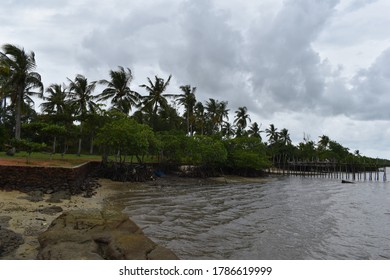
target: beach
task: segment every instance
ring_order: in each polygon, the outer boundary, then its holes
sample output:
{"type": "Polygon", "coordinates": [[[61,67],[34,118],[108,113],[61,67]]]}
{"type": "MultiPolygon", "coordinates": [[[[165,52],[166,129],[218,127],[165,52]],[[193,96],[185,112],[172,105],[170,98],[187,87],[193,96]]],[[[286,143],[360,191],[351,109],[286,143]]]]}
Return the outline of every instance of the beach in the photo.
{"type": "MultiPolygon", "coordinates": [[[[46,231],[54,220],[64,213],[79,210],[86,211],[91,210],[95,210],[103,212],[122,212],[123,207],[116,198],[121,197],[121,194],[131,191],[132,186],[138,185],[151,186],[188,186],[230,184],[256,182],[268,180],[264,178],[246,178],[235,176],[231,176],[201,179],[199,178],[190,178],[175,176],[165,176],[154,180],[141,183],[123,182],[116,182],[106,179],[99,179],[98,182],[100,186],[94,190],[92,197],[86,197],[82,195],[70,195],[62,193],[43,194],[35,192],[25,193],[18,191],[8,191],[0,190],[0,233],[12,231],[19,237],[12,239],[10,243],[21,243],[21,245],[11,252],[0,253],[0,259],[27,260],[32,260],[36,258],[40,248],[38,237],[40,234],[46,231]]],[[[5,242],[3,238],[3,247],[5,242]]]]}
{"type": "Polygon", "coordinates": [[[45,194],[41,196],[33,193],[33,195],[17,191],[0,191],[0,228],[10,230],[21,235],[25,242],[14,251],[0,258],[1,259],[31,260],[36,258],[39,248],[38,235],[48,229],[53,220],[64,212],[72,210],[88,210],[97,209],[101,210],[108,207],[114,207],[106,201],[109,197],[119,193],[127,185],[100,178],[99,182],[101,186],[95,190],[95,194],[88,198],[81,195],[57,197],[53,200],[53,194],[45,194]]]}

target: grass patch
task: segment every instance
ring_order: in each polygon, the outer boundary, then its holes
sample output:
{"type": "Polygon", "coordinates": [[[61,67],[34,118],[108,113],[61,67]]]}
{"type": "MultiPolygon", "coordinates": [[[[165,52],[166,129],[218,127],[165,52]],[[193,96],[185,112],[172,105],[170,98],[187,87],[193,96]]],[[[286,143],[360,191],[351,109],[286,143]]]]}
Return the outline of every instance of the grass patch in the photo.
{"type": "Polygon", "coordinates": [[[39,153],[37,152],[31,153],[30,157],[27,152],[19,152],[12,156],[7,156],[4,152],[0,152],[0,165],[18,165],[41,166],[60,166],[67,167],[76,166],[89,161],[100,161],[102,156],[94,155],[82,155],[78,156],[73,154],[66,154],[63,156],[60,154],[39,153]]]}
{"type": "MultiPolygon", "coordinates": [[[[91,161],[101,161],[102,158],[101,155],[83,155],[78,156],[75,154],[65,154],[63,157],[61,153],[54,154],[39,152],[34,152],[29,156],[27,152],[20,151],[22,152],[18,152],[13,156],[9,156],[4,152],[0,152],[0,165],[14,165],[43,166],[66,167],[70,167],[75,166],[91,161]]],[[[159,159],[155,156],[146,156],[142,159],[144,163],[157,163],[159,159]]],[[[138,163],[136,157],[131,158],[130,156],[126,157],[126,162],[138,163]]],[[[108,160],[116,161],[115,156],[111,155],[108,160]]]]}

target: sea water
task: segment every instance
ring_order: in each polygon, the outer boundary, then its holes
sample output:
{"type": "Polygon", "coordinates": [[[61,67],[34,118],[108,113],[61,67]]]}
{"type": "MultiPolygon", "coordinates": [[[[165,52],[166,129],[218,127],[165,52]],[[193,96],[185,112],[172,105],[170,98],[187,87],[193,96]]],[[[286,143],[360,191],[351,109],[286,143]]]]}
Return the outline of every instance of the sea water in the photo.
{"type": "Polygon", "coordinates": [[[183,185],[169,186],[135,186],[120,199],[125,205],[125,211],[143,230],[146,235],[159,244],[171,249],[182,259],[277,259],[390,259],[390,182],[363,181],[352,184],[342,184],[340,180],[334,179],[291,176],[270,177],[266,182],[253,183],[188,186],[183,185]]]}

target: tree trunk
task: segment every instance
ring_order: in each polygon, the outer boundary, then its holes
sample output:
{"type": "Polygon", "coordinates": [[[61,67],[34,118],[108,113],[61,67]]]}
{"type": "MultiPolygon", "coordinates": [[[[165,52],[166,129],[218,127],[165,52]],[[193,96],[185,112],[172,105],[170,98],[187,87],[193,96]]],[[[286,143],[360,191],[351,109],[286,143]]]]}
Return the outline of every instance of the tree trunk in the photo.
{"type": "Polygon", "coordinates": [[[18,92],[16,100],[16,117],[15,134],[15,138],[16,140],[20,140],[21,138],[21,108],[22,98],[22,94],[20,90],[18,90],[18,92]]]}
{"type": "Polygon", "coordinates": [[[6,98],[5,96],[1,102],[2,109],[1,112],[2,110],[1,121],[0,119],[1,123],[4,123],[6,114],[6,98]]]}
{"type": "Polygon", "coordinates": [[[66,145],[67,140],[65,137],[64,142],[63,151],[62,156],[62,158],[64,154],[65,155],[67,151],[67,143],[66,145]]]}
{"type": "Polygon", "coordinates": [[[187,136],[189,133],[192,137],[190,130],[189,115],[189,111],[187,107],[187,136]]]}
{"type": "Polygon", "coordinates": [[[83,138],[79,137],[78,144],[78,149],[77,156],[81,156],[81,149],[82,143],[82,139],[83,138]]]}
{"type": "Polygon", "coordinates": [[[82,139],[83,125],[81,122],[80,127],[80,134],[79,138],[78,149],[77,156],[80,156],[81,155],[82,141],[82,139]]]}
{"type": "Polygon", "coordinates": [[[52,154],[55,154],[56,150],[56,136],[54,136],[53,145],[52,150],[52,154]]]}
{"type": "Polygon", "coordinates": [[[93,154],[94,146],[94,136],[92,132],[91,136],[90,151],[91,156],[93,154]]]}

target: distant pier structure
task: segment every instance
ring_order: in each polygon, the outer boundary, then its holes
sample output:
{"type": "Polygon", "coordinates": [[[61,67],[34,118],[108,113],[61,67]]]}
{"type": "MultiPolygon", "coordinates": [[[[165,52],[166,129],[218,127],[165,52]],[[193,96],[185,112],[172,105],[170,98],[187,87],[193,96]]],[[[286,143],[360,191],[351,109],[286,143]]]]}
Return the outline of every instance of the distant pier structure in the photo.
{"type": "Polygon", "coordinates": [[[387,181],[386,170],[386,166],[381,166],[374,164],[344,163],[339,163],[323,161],[289,161],[287,162],[274,164],[274,167],[270,168],[269,172],[273,174],[291,175],[300,176],[323,177],[343,180],[362,181],[387,181]]]}

